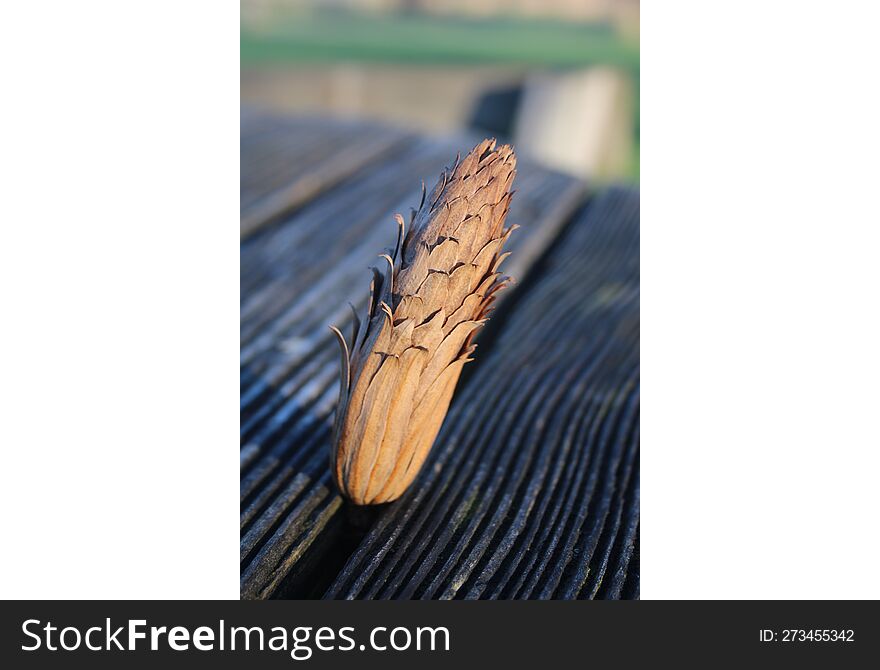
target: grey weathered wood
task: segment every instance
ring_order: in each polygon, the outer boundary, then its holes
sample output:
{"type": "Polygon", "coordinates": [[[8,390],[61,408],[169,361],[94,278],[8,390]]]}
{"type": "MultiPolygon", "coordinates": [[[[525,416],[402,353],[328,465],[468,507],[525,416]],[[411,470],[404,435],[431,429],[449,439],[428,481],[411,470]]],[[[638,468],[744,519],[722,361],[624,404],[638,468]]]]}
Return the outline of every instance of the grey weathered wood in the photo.
{"type": "Polygon", "coordinates": [[[478,365],[457,394],[425,469],[407,496],[383,509],[325,597],[336,598],[604,598],[638,597],[638,566],[633,560],[638,530],[639,368],[639,193],[613,190],[598,196],[558,241],[532,279],[506,306],[502,324],[496,321],[478,365]]]}
{"type": "MultiPolygon", "coordinates": [[[[307,577],[307,553],[313,561],[326,538],[341,529],[341,500],[331,486],[327,464],[330,422],[337,395],[337,354],[327,324],[344,325],[348,318],[347,301],[359,302],[366,298],[369,276],[366,268],[393,240],[397,230],[391,217],[396,210],[405,213],[418,202],[420,177],[432,183],[441,167],[473,143],[414,139],[383,159],[375,161],[331,190],[310,201],[293,214],[243,242],[241,256],[242,308],[242,415],[241,552],[243,597],[262,598],[283,594],[291,580],[307,577]]],[[[514,254],[506,267],[513,276],[521,276],[536,261],[580,201],[584,189],[581,182],[541,169],[525,160],[521,162],[510,222],[522,225],[510,241],[514,254]]]]}
{"type": "Polygon", "coordinates": [[[288,119],[243,112],[241,122],[241,234],[243,238],[307,202],[321,192],[334,186],[371,163],[398,150],[411,137],[407,133],[376,124],[320,119],[288,119]]]}

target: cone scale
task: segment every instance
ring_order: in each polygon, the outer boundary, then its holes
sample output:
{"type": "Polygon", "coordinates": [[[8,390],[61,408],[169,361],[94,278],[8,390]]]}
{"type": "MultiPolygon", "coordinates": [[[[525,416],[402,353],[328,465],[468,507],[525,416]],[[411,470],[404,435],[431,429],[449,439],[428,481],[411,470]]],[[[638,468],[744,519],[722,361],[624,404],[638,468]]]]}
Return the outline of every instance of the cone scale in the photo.
{"type": "Polygon", "coordinates": [[[506,255],[500,252],[512,229],[504,226],[511,199],[516,160],[511,146],[496,147],[494,140],[484,140],[465,157],[444,170],[430,195],[423,192],[420,208],[412,212],[409,225],[397,214],[398,235],[395,247],[380,255],[380,266],[373,269],[370,298],[363,314],[355,314],[353,335],[349,341],[333,326],[341,351],[340,397],[334,424],[331,463],[334,480],[343,495],[358,506],[391,502],[402,495],[418,474],[441,427],[463,366],[474,352],[473,339],[486,320],[498,291],[509,281],[498,270],[506,255]]]}

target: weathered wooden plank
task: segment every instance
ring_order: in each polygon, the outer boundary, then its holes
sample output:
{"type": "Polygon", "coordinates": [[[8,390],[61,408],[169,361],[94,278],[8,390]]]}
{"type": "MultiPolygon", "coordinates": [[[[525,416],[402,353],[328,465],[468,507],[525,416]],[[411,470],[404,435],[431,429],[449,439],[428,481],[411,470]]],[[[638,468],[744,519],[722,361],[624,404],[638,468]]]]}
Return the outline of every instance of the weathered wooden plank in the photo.
{"type": "Polygon", "coordinates": [[[242,112],[241,124],[241,234],[243,238],[307,202],[321,192],[334,186],[384,155],[394,153],[411,137],[405,132],[376,124],[339,120],[315,119],[289,119],[242,112]]]}
{"type": "MultiPolygon", "coordinates": [[[[300,576],[298,565],[311,545],[337,523],[341,502],[330,482],[327,464],[330,423],[337,396],[338,356],[327,324],[345,324],[349,318],[347,301],[359,303],[366,297],[369,274],[366,269],[397,234],[392,215],[418,203],[420,175],[432,182],[457,151],[470,149],[470,143],[420,139],[409,143],[391,159],[377,162],[329,193],[317,198],[288,218],[242,243],[242,435],[241,526],[242,596],[257,599],[279,595],[290,580],[300,576]]],[[[515,253],[506,267],[513,276],[523,276],[581,200],[583,185],[576,180],[541,169],[525,160],[521,164],[510,222],[522,225],[510,242],[515,253]]]]}
{"type": "Polygon", "coordinates": [[[639,193],[613,190],[597,197],[552,249],[528,285],[508,304],[502,323],[496,320],[486,336],[492,341],[453,403],[426,468],[407,496],[380,511],[365,538],[325,596],[331,598],[614,598],[638,596],[638,566],[633,564],[638,530],[639,193]]]}

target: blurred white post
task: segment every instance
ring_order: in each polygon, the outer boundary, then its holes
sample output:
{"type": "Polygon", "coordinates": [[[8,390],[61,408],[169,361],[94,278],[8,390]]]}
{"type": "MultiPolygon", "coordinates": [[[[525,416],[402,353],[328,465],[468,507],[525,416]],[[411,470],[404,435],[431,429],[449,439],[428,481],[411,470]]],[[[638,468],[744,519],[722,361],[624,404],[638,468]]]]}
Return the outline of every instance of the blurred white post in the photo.
{"type": "Polygon", "coordinates": [[[584,177],[601,176],[615,177],[622,173],[631,154],[632,131],[631,126],[631,88],[624,74],[608,67],[597,67],[589,69],[565,72],[537,73],[529,76],[525,85],[515,124],[514,137],[517,149],[530,154],[548,166],[584,177]]]}

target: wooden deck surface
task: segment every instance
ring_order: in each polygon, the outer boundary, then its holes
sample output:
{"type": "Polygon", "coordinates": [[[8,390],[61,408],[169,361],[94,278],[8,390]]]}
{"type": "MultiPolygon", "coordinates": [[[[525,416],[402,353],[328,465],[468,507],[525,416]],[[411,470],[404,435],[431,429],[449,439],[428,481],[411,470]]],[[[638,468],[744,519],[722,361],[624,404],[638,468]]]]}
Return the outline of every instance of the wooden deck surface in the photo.
{"type": "Polygon", "coordinates": [[[618,188],[591,193],[583,183],[520,158],[510,222],[520,224],[508,247],[513,253],[504,268],[519,282],[505,293],[458,388],[446,421],[420,477],[403,499],[380,508],[352,509],[335,493],[328,469],[330,428],[337,396],[338,352],[327,325],[349,326],[349,301],[359,306],[367,299],[371,264],[397,233],[392,216],[418,204],[422,178],[430,188],[442,168],[481,138],[435,139],[362,123],[278,118],[243,111],[241,134],[241,596],[252,598],[638,598],[639,193],[618,188]]]}

